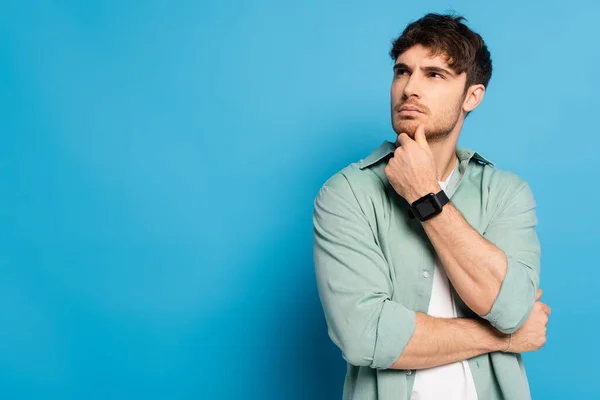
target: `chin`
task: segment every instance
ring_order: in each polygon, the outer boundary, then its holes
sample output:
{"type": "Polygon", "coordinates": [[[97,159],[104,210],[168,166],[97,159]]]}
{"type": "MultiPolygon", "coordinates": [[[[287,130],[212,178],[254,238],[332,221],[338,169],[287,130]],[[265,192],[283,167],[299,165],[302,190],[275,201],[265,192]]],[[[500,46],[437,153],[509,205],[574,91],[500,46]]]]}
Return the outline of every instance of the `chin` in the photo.
{"type": "Polygon", "coordinates": [[[407,133],[410,137],[414,137],[414,135],[418,126],[421,122],[415,119],[397,119],[394,123],[394,129],[397,134],[403,133],[407,133]]]}

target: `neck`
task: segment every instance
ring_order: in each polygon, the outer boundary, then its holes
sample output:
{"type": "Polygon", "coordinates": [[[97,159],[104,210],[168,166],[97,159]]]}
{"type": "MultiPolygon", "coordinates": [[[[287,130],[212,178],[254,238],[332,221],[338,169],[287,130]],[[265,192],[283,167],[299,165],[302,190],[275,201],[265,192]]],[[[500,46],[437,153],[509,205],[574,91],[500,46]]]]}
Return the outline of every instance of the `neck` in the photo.
{"type": "Polygon", "coordinates": [[[442,140],[430,143],[430,148],[434,156],[437,171],[436,172],[438,181],[445,181],[454,169],[457,160],[456,149],[460,128],[459,124],[457,124],[451,133],[442,140]]]}

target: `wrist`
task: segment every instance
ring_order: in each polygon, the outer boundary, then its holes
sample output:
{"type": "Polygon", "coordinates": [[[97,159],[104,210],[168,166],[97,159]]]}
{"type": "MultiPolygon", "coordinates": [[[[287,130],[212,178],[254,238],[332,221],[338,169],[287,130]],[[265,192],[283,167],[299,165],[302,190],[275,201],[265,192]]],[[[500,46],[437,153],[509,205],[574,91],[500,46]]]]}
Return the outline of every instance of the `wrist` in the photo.
{"type": "Polygon", "coordinates": [[[430,193],[436,194],[440,192],[441,188],[439,184],[437,182],[436,184],[432,184],[427,186],[422,189],[411,191],[405,198],[409,204],[412,204],[424,196],[430,193]]]}
{"type": "Polygon", "coordinates": [[[487,348],[487,352],[503,352],[508,351],[511,339],[511,335],[502,333],[490,325],[486,322],[482,322],[489,333],[488,340],[486,344],[487,348]]]}

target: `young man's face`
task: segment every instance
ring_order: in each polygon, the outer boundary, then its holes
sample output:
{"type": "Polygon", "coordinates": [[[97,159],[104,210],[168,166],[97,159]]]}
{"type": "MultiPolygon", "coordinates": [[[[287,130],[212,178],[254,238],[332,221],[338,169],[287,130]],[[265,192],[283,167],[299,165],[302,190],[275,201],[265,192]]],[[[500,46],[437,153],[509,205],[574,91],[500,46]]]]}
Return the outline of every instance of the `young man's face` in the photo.
{"type": "Polygon", "coordinates": [[[391,87],[391,115],[393,128],[397,134],[404,132],[413,138],[418,124],[424,124],[426,136],[430,141],[443,139],[454,129],[463,111],[463,104],[465,96],[466,73],[456,74],[448,65],[444,55],[431,56],[428,49],[420,45],[415,45],[398,56],[394,69],[394,75],[391,87]]]}

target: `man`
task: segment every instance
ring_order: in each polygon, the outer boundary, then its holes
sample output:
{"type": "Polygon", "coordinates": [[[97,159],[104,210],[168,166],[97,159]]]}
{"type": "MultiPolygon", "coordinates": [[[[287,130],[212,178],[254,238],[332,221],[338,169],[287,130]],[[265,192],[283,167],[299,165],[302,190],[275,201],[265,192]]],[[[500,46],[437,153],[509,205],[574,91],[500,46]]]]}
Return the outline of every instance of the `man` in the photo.
{"type": "Polygon", "coordinates": [[[394,43],[390,54],[395,62],[391,91],[391,122],[398,139],[394,142],[386,141],[368,157],[339,171],[323,185],[314,203],[314,254],[318,287],[331,339],[340,348],[348,366],[344,389],[344,399],[492,400],[496,399],[517,400],[529,399],[531,393],[520,353],[538,350],[546,342],[546,329],[550,308],[539,300],[540,247],[535,228],[537,223],[534,199],[528,184],[514,173],[500,170],[478,153],[456,145],[466,116],[482,102],[492,70],[489,51],[480,36],[465,26],[463,17],[430,14],[409,25],[394,43]]]}

